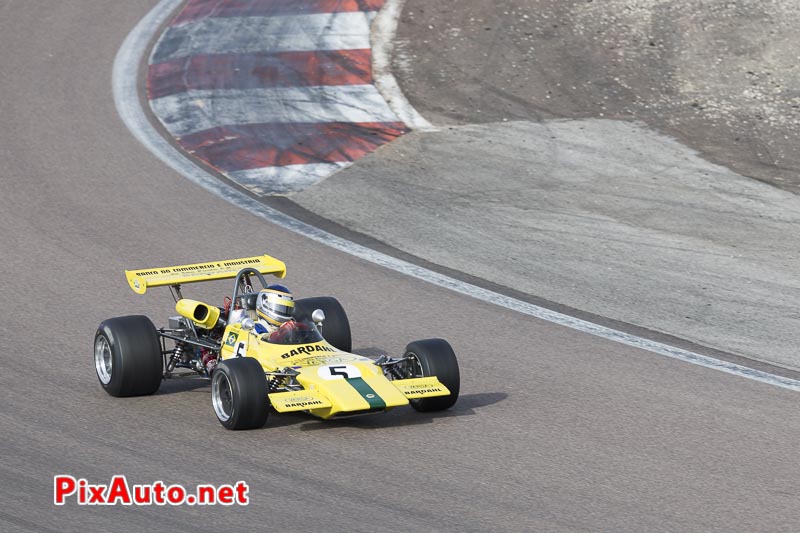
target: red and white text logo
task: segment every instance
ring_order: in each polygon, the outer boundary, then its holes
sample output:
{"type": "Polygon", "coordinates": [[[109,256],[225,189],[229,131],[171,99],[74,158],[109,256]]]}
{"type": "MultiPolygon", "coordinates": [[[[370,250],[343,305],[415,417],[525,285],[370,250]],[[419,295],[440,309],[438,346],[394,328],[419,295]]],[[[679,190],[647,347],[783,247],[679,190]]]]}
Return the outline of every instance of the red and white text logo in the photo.
{"type": "Polygon", "coordinates": [[[78,479],[69,475],[55,475],[54,480],[54,504],[61,506],[72,500],[79,505],[137,505],[141,506],[152,505],[226,505],[249,505],[249,487],[245,481],[239,481],[232,485],[224,484],[218,486],[202,484],[190,489],[178,484],[167,485],[160,480],[149,484],[138,484],[130,485],[124,475],[113,476],[108,484],[91,484],[85,478],[78,479]]]}

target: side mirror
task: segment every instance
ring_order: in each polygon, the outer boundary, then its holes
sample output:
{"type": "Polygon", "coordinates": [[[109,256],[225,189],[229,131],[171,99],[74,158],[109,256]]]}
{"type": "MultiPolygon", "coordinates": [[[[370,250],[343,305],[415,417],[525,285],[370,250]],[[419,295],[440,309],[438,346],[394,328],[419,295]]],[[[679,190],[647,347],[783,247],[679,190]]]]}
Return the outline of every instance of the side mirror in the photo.
{"type": "Polygon", "coordinates": [[[325,315],[323,310],[321,309],[317,309],[312,312],[312,316],[311,317],[313,322],[318,325],[322,323],[325,319],[325,315]]]}
{"type": "Polygon", "coordinates": [[[241,323],[242,329],[246,330],[250,330],[254,328],[255,327],[255,323],[250,317],[243,319],[241,323]]]}

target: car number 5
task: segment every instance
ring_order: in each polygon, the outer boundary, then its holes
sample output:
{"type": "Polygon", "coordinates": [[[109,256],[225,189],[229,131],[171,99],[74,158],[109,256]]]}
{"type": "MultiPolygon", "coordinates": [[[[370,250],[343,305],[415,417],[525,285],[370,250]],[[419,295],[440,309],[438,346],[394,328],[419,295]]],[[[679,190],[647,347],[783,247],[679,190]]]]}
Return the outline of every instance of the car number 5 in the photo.
{"type": "Polygon", "coordinates": [[[357,367],[350,365],[330,365],[319,368],[318,375],[322,378],[327,380],[346,379],[351,379],[361,377],[361,374],[357,367]]]}

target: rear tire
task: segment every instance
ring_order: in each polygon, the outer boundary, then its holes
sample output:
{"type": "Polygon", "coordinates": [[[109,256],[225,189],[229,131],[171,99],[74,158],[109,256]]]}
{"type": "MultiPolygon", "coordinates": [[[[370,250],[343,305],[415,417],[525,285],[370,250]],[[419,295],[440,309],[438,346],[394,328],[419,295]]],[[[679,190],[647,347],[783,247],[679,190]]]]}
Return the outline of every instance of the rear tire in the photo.
{"type": "Polygon", "coordinates": [[[267,420],[269,403],[267,382],[261,364],[255,359],[251,357],[244,357],[225,360],[214,369],[212,376],[211,392],[213,409],[220,423],[226,428],[232,430],[239,430],[256,429],[262,427],[267,420]]]}
{"type": "Polygon", "coordinates": [[[296,300],[294,315],[296,320],[311,320],[311,315],[315,309],[321,309],[325,314],[322,330],[323,338],[330,344],[341,351],[352,352],[352,342],[350,325],[345,311],[339,302],[334,297],[315,297],[296,300]]]}
{"type": "Polygon", "coordinates": [[[99,326],[95,336],[94,347],[95,368],[99,381],[106,392],[115,397],[128,397],[154,394],[158,389],[163,376],[163,360],[160,342],[154,326],[148,317],[139,315],[113,318],[103,321],[99,326]]]}
{"type": "Polygon", "coordinates": [[[440,382],[450,390],[450,395],[428,398],[413,399],[409,401],[413,408],[421,412],[440,411],[448,408],[455,404],[458,398],[460,390],[460,373],[458,363],[454,351],[448,342],[443,339],[428,339],[411,342],[406,348],[405,356],[412,359],[408,364],[406,373],[408,378],[436,376],[440,382]]]}

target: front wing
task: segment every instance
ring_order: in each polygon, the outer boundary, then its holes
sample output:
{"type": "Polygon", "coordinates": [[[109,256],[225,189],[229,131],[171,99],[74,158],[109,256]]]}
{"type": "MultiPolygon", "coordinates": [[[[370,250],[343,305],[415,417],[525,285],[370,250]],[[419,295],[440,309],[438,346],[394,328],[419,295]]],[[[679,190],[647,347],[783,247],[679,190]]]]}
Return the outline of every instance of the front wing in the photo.
{"type": "Polygon", "coordinates": [[[335,380],[325,384],[324,391],[317,386],[303,390],[287,392],[273,393],[269,395],[272,406],[279,412],[307,411],[316,416],[327,418],[338,415],[382,411],[408,404],[407,400],[448,395],[450,391],[435,377],[427,377],[390,381],[382,376],[364,376],[360,378],[335,380]]]}

